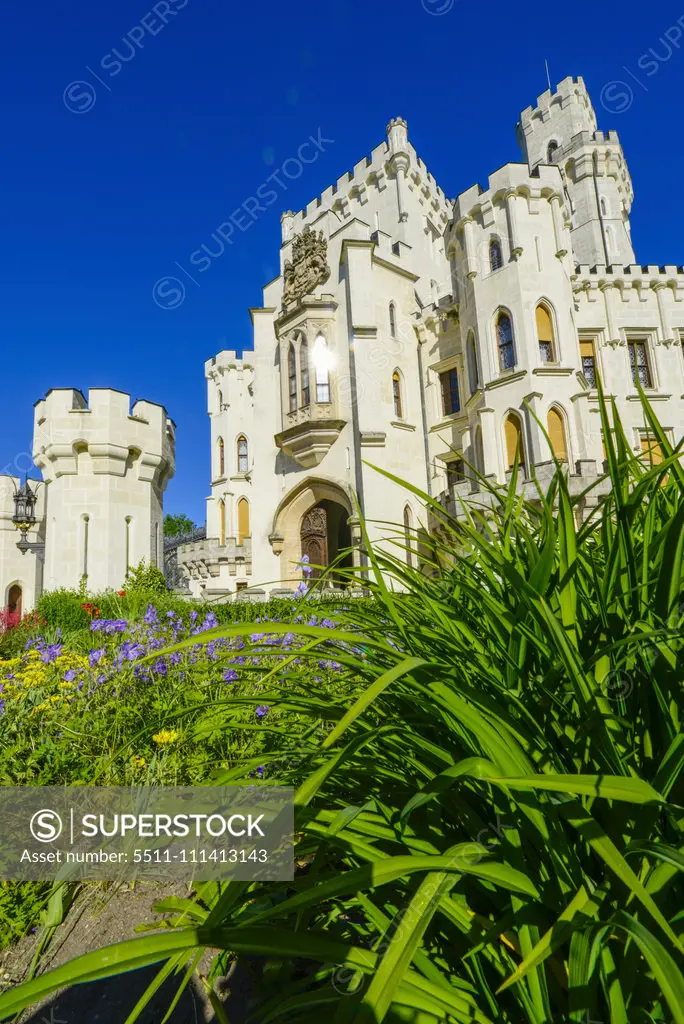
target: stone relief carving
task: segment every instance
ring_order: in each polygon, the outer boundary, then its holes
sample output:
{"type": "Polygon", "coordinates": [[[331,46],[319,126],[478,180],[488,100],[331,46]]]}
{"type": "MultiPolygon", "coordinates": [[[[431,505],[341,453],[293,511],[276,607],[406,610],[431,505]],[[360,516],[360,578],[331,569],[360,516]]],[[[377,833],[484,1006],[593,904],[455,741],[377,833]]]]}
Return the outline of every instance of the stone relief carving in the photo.
{"type": "Polygon", "coordinates": [[[322,232],[315,232],[308,227],[294,239],[292,247],[292,259],[285,262],[283,274],[284,280],[283,300],[286,305],[310,293],[319,285],[325,283],[330,275],[330,268],[327,261],[327,243],[322,232]]]}

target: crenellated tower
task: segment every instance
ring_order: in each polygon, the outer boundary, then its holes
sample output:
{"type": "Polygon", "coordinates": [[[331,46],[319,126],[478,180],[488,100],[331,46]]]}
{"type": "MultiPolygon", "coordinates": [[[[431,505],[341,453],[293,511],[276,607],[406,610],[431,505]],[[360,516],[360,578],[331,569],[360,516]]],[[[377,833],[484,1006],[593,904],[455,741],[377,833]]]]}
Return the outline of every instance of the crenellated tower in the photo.
{"type": "Polygon", "coordinates": [[[162,406],[141,399],[132,405],[128,394],[108,389],[90,389],[87,400],[80,390],[54,389],[35,405],[33,456],[35,464],[41,469],[45,483],[46,538],[44,588],[77,587],[84,576],[91,592],[121,587],[127,570],[141,560],[163,566],[163,493],[175,469],[175,426],[162,406]]]}
{"type": "Polygon", "coordinates": [[[626,266],[635,262],[630,233],[629,216],[633,199],[632,182],[617,133],[598,131],[596,115],[582,77],[568,77],[561,82],[554,93],[548,90],[538,98],[536,107],[524,110],[517,128],[518,140],[531,171],[545,164],[559,166],[572,215],[571,227],[573,258],[575,264],[626,266]]]}

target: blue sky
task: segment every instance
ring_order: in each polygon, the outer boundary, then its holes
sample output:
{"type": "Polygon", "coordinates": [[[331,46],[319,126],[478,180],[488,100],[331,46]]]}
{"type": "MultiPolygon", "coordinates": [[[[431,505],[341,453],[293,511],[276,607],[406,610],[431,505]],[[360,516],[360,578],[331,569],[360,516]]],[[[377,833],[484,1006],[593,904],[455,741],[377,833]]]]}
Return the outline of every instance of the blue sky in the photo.
{"type": "Polygon", "coordinates": [[[31,442],[33,404],[51,387],[112,387],[165,404],[178,427],[177,471],[167,493],[166,511],[184,511],[202,522],[209,475],[208,428],[203,363],[220,349],[251,347],[249,307],[261,304],[261,286],[277,274],[281,210],[301,208],[380,142],[388,119],[399,114],[408,120],[410,138],[448,196],[454,196],[507,161],[520,159],[514,128],[519,113],[546,88],[545,57],[554,85],[568,74],[584,76],[602,127],[619,131],[634,181],[633,238],[640,263],[684,263],[684,213],[680,197],[684,154],[680,109],[684,68],[684,4],[621,7],[620,17],[606,0],[584,7],[518,5],[492,0],[484,7],[461,0],[342,0],[332,5],[300,0],[231,4],[217,0],[117,0],[116,4],[5,0],[0,34],[3,140],[0,174],[3,186],[0,321],[1,370],[0,473],[23,471],[31,442]],[[271,203],[200,273],[190,258],[249,196],[255,195],[311,135],[330,140],[295,181],[282,175],[271,203]],[[153,301],[154,284],[170,275],[185,281],[183,302],[176,284],[163,280],[153,301]]]}

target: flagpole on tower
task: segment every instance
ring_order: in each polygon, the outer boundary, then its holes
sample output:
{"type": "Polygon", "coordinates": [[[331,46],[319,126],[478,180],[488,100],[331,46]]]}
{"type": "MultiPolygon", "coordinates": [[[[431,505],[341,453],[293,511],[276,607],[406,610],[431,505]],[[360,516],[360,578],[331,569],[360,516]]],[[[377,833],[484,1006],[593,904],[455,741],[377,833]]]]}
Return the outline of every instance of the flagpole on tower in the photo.
{"type": "Polygon", "coordinates": [[[549,91],[552,91],[551,86],[551,82],[549,70],[548,60],[546,58],[545,60],[545,64],[549,91]]]}

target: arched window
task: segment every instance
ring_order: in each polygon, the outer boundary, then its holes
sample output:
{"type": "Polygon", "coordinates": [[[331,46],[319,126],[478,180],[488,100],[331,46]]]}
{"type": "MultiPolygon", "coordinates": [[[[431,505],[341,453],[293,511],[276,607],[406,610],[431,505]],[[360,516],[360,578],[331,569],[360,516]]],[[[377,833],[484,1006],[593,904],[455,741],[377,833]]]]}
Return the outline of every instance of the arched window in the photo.
{"type": "Polygon", "coordinates": [[[608,213],[608,206],[606,198],[602,197],[600,202],[602,215],[607,217],[608,213]]]}
{"type": "Polygon", "coordinates": [[[392,301],[389,306],[389,320],[390,334],[392,338],[396,338],[396,307],[394,302],[392,301]]]}
{"type": "Polygon", "coordinates": [[[497,319],[496,330],[500,370],[512,369],[515,365],[515,354],[512,322],[510,316],[506,313],[502,312],[497,319]]]}
{"type": "Polygon", "coordinates": [[[218,476],[221,477],[225,475],[225,457],[224,442],[221,436],[219,437],[217,442],[218,460],[218,476]]]}
{"type": "Polygon", "coordinates": [[[503,257],[501,244],[498,239],[492,239],[489,248],[489,254],[490,270],[493,271],[500,269],[503,265],[503,257]]]}
{"type": "Polygon", "coordinates": [[[220,499],[219,504],[219,540],[222,547],[226,542],[226,520],[225,501],[220,499]]]}
{"type": "Polygon", "coordinates": [[[555,140],[551,140],[548,145],[547,152],[547,162],[552,164],[555,152],[558,150],[559,146],[555,140]]]}
{"type": "Polygon", "coordinates": [[[250,535],[250,512],[248,499],[241,497],[237,503],[237,542],[240,546],[250,535]]]}
{"type": "Polygon", "coordinates": [[[308,407],[310,404],[310,388],[309,367],[308,344],[305,338],[302,338],[300,346],[300,362],[301,384],[301,403],[302,407],[308,407]]]}
{"type": "Polygon", "coordinates": [[[237,466],[239,474],[248,472],[249,465],[248,460],[248,443],[246,437],[243,435],[239,435],[237,442],[237,466]]]}
{"type": "Polygon", "coordinates": [[[316,338],[314,344],[313,357],[315,369],[316,385],[316,399],[317,403],[330,403],[329,372],[329,351],[325,337],[320,333],[316,338]]]}
{"type": "Polygon", "coordinates": [[[406,552],[406,563],[409,568],[413,567],[412,533],[413,531],[413,519],[410,506],[407,504],[404,509],[403,514],[404,537],[406,552]]]}
{"type": "Polygon", "coordinates": [[[294,345],[290,343],[288,351],[288,382],[289,404],[289,411],[294,412],[297,408],[297,376],[296,357],[294,345]]]}
{"type": "Polygon", "coordinates": [[[217,412],[221,412],[223,408],[223,398],[222,391],[218,388],[217,395],[217,412]]]}
{"type": "Polygon", "coordinates": [[[524,470],[525,464],[525,457],[521,418],[516,414],[512,412],[506,418],[504,429],[505,433],[506,461],[506,469],[510,471],[513,467],[517,458],[519,464],[524,470]]]}
{"type": "Polygon", "coordinates": [[[403,412],[401,386],[401,377],[399,371],[395,370],[392,376],[392,384],[393,396],[394,412],[396,419],[401,419],[403,416],[403,412]]]}
{"type": "Polygon", "coordinates": [[[479,386],[479,374],[476,347],[473,333],[471,332],[468,337],[467,344],[467,361],[470,392],[471,396],[476,391],[479,386]]]}
{"type": "Polygon", "coordinates": [[[553,407],[548,411],[547,422],[547,428],[552,450],[556,458],[560,461],[567,461],[567,445],[563,417],[558,409],[553,407]]]}
{"type": "Polygon", "coordinates": [[[535,315],[540,357],[541,363],[549,363],[555,360],[553,323],[550,312],[544,304],[539,304],[536,308],[535,315]]]}

